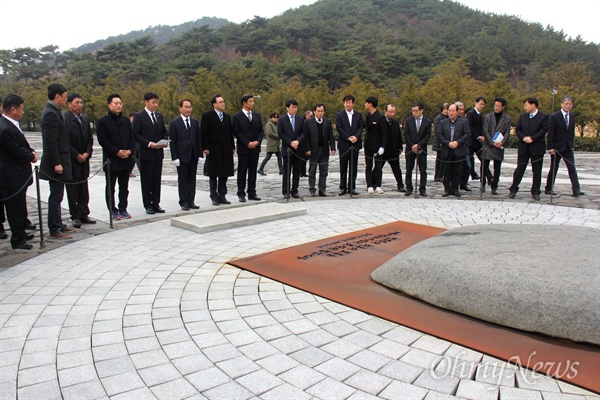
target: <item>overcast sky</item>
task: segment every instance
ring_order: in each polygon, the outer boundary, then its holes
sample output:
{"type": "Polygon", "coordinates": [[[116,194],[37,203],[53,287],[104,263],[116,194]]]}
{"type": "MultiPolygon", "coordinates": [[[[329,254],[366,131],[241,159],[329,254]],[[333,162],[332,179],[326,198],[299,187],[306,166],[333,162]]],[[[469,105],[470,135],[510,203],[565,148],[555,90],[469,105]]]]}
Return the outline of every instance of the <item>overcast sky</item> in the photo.
{"type": "MultiPolygon", "coordinates": [[[[293,2],[278,0],[220,0],[216,1],[194,0],[161,1],[151,0],[123,0],[119,2],[108,0],[25,0],[20,5],[18,14],[6,15],[0,24],[3,33],[0,37],[0,49],[11,49],[19,47],[30,47],[39,48],[49,44],[58,45],[62,51],[70,49],[87,43],[136,30],[141,30],[154,25],[175,25],[200,18],[204,16],[225,18],[233,22],[240,22],[250,19],[255,15],[269,18],[280,14],[291,7],[312,4],[316,0],[297,0],[293,2]]],[[[516,15],[529,22],[539,22],[544,26],[551,25],[556,30],[562,30],[569,36],[575,37],[581,33],[584,40],[600,43],[600,27],[598,23],[600,12],[600,0],[457,0],[470,7],[484,11],[502,14],[516,15]]]]}

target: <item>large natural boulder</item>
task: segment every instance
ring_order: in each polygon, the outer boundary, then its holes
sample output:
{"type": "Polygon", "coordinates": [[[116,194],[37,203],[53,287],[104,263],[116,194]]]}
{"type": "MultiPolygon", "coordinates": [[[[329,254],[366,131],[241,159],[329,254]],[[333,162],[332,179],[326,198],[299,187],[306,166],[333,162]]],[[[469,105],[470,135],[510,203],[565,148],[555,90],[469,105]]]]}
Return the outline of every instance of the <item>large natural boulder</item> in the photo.
{"type": "Polygon", "coordinates": [[[527,331],[538,332],[555,337],[600,345],[600,231],[590,228],[543,225],[479,225],[450,230],[413,246],[399,254],[374,271],[371,276],[378,283],[438,306],[490,322],[527,331]]]}

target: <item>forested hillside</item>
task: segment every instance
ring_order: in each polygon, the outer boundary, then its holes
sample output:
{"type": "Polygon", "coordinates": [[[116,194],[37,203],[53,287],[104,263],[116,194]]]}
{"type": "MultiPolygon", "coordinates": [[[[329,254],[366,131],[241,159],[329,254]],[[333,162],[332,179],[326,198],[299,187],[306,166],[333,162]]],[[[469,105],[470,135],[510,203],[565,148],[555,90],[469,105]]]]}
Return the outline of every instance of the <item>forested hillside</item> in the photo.
{"type": "Polygon", "coordinates": [[[600,117],[599,77],[600,73],[600,46],[536,24],[526,23],[514,17],[500,16],[474,11],[449,0],[321,0],[314,4],[293,9],[271,19],[257,17],[240,24],[228,24],[217,29],[207,26],[195,27],[161,44],[151,36],[106,45],[103,49],[89,53],[59,52],[52,45],[39,49],[0,50],[0,93],[15,92],[26,98],[27,120],[31,125],[36,122],[43,106],[46,85],[51,81],[60,80],[72,91],[81,93],[86,101],[86,112],[92,121],[104,115],[106,94],[117,91],[123,96],[126,112],[141,109],[143,92],[153,90],[161,95],[161,108],[167,118],[177,115],[176,99],[186,96],[194,102],[194,116],[210,108],[209,100],[216,92],[224,95],[230,112],[239,109],[239,99],[245,92],[259,95],[258,106],[263,117],[273,111],[282,112],[286,98],[295,97],[303,110],[323,101],[328,107],[326,115],[331,116],[340,108],[342,95],[351,91],[359,100],[359,109],[367,95],[376,95],[384,102],[398,103],[400,118],[408,117],[412,103],[419,100],[426,104],[426,115],[435,116],[441,103],[460,100],[470,106],[478,95],[488,96],[488,113],[494,96],[505,96],[509,102],[508,111],[514,118],[522,112],[522,99],[532,95],[538,97],[543,111],[551,111],[551,90],[556,88],[558,97],[568,94],[574,96],[577,121],[597,134],[600,117]]]}

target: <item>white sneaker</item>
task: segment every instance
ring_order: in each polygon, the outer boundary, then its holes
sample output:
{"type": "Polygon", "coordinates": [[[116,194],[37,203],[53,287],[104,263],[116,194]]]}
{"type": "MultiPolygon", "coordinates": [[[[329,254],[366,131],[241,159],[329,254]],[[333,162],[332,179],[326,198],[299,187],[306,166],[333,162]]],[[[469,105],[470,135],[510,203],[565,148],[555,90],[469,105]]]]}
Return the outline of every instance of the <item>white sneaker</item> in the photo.
{"type": "Polygon", "coordinates": [[[383,194],[384,192],[381,187],[377,187],[375,191],[378,194],[383,194]]]}
{"type": "Polygon", "coordinates": [[[374,189],[372,187],[368,187],[368,193],[370,194],[374,194],[374,189]]]}

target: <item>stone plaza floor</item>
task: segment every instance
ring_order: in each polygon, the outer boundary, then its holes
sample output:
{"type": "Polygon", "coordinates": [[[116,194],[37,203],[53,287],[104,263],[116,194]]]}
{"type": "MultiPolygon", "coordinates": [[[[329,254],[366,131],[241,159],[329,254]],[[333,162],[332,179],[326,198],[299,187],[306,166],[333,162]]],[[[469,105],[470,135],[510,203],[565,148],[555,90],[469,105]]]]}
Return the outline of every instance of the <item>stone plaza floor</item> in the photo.
{"type": "MultiPolygon", "coordinates": [[[[576,154],[584,197],[570,198],[566,168],[562,164],[556,190],[563,194],[551,205],[546,195],[537,203],[527,194],[531,179],[527,174],[516,200],[507,200],[507,189],[514,166],[505,162],[501,196],[471,194],[459,199],[441,199],[439,182],[428,187],[428,198],[405,197],[402,193],[392,193],[393,177],[385,166],[385,195],[367,195],[359,172],[360,197],[337,197],[337,164],[333,161],[328,198],[290,200],[291,205],[308,209],[308,215],[202,234],[170,226],[170,218],[187,213],[178,209],[175,170],[165,157],[162,206],[168,213],[146,217],[140,203],[139,176],[130,183],[130,210],[134,219],[115,222],[115,229],[109,229],[103,195],[104,178],[101,173],[90,181],[92,215],[100,220],[97,225],[86,226],[66,242],[47,241],[47,247],[27,253],[4,250],[0,257],[4,269],[0,274],[0,399],[324,399],[569,399],[599,399],[595,394],[564,382],[527,371],[480,353],[367,314],[226,264],[230,259],[254,255],[399,220],[445,228],[482,224],[560,224],[600,229],[600,154],[576,154]]],[[[259,195],[267,202],[281,202],[280,179],[272,159],[265,177],[259,176],[259,195]]],[[[198,198],[201,213],[219,209],[209,204],[206,177],[199,177],[198,198]]],[[[234,177],[229,184],[232,207],[252,205],[237,202],[234,177]]],[[[300,194],[308,195],[307,181],[303,177],[300,194]]],[[[37,212],[30,201],[30,212],[35,224],[37,212]]],[[[47,198],[47,184],[42,181],[43,199],[47,198]]]]}

